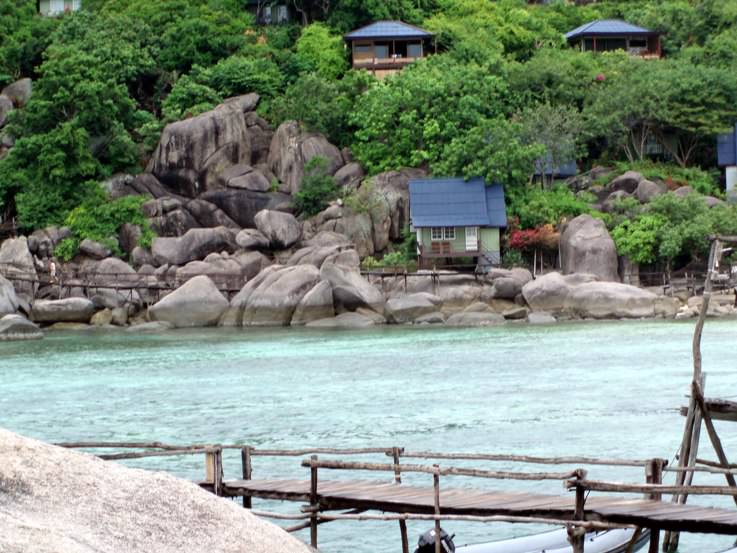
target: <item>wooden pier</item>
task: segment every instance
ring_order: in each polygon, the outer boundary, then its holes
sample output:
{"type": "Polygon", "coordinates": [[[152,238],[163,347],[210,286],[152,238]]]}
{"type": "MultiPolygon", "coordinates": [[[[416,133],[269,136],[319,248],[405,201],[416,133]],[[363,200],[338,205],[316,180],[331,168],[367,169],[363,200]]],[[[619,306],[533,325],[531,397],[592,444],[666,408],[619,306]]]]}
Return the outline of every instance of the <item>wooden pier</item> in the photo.
{"type": "Polygon", "coordinates": [[[94,449],[102,459],[116,460],[187,455],[205,455],[205,479],[198,485],[220,497],[242,498],[244,507],[251,508],[254,499],[278,500],[303,504],[299,513],[288,514],[254,510],[254,514],[268,518],[297,521],[288,531],[310,529],[310,543],[317,548],[319,525],[338,520],[367,520],[398,521],[403,553],[410,552],[406,521],[425,520],[439,528],[441,521],[540,523],[566,527],[575,553],[584,552],[585,531],[635,527],[634,543],[645,530],[650,532],[650,553],[658,552],[661,531],[737,535],[737,510],[683,504],[664,500],[664,496],[693,495],[737,497],[737,489],[727,486],[670,485],[663,483],[663,473],[690,474],[697,472],[731,475],[737,471],[709,466],[709,460],[692,467],[669,467],[664,459],[635,460],[582,457],[551,458],[516,455],[473,453],[412,452],[400,447],[349,449],[314,448],[298,450],[267,450],[239,444],[183,446],[155,443],[66,443],[61,446],[94,449]],[[590,480],[586,469],[572,468],[558,472],[501,471],[452,465],[406,463],[402,459],[428,459],[450,461],[518,462],[527,465],[562,465],[630,467],[643,470],[645,481],[629,483],[590,480]],[[533,482],[560,481],[568,492],[559,495],[526,491],[490,490],[441,485],[441,479],[448,476],[533,482]],[[253,479],[253,460],[258,457],[302,457],[298,467],[299,478],[253,479]],[[236,479],[226,479],[223,470],[223,455],[230,450],[239,450],[243,471],[236,479]],[[333,457],[377,456],[392,462],[353,462],[333,457]],[[411,474],[428,477],[428,485],[402,484],[402,477],[411,474]],[[351,479],[326,477],[337,471],[351,471],[351,479]],[[118,454],[98,453],[101,448],[122,449],[118,454]],[[373,473],[371,478],[352,476],[373,473]]]}

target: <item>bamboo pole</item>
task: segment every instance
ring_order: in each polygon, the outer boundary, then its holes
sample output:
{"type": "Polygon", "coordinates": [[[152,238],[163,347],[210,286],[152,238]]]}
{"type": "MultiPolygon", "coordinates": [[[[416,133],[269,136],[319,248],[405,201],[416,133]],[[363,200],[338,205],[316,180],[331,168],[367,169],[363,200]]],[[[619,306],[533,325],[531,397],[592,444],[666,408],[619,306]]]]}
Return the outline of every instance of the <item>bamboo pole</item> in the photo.
{"type": "MultiPolygon", "coordinates": [[[[440,512],[440,487],[439,483],[440,471],[439,466],[433,465],[436,471],[433,475],[434,501],[434,514],[439,518],[440,512]]],[[[440,519],[436,517],[435,522],[435,553],[442,553],[441,532],[440,519]]]]}
{"type": "Polygon", "coordinates": [[[673,494],[684,493],[692,495],[706,495],[737,496],[737,489],[730,486],[705,486],[701,485],[691,486],[685,486],[646,484],[634,484],[618,482],[612,482],[592,480],[582,480],[578,481],[570,481],[566,483],[566,487],[571,488],[580,486],[587,490],[620,493],[640,493],[651,494],[655,493],[671,495],[673,494]]]}
{"type": "MultiPolygon", "coordinates": [[[[247,446],[241,449],[242,472],[242,476],[244,480],[252,480],[252,470],[251,447],[247,446]]],[[[252,508],[252,500],[251,496],[243,495],[243,507],[248,509],[252,508]]]]}
{"type": "Polygon", "coordinates": [[[318,513],[319,508],[318,501],[318,455],[312,455],[310,461],[310,472],[311,476],[310,483],[310,506],[312,510],[311,512],[310,527],[310,534],[311,546],[317,550],[317,539],[318,513]]]}
{"type": "MultiPolygon", "coordinates": [[[[406,472],[433,474],[437,473],[443,476],[466,476],[484,478],[540,481],[541,480],[566,480],[578,476],[581,472],[581,468],[563,473],[533,473],[498,471],[491,471],[454,467],[440,468],[436,465],[431,466],[408,464],[406,465],[398,465],[399,470],[406,472]]],[[[394,464],[378,463],[348,462],[333,460],[324,460],[318,462],[319,467],[326,469],[349,470],[382,471],[394,472],[398,468],[394,464]]],[[[306,460],[302,462],[302,466],[310,466],[310,461],[306,460]]]]}
{"type": "Polygon", "coordinates": [[[401,455],[406,458],[448,459],[457,460],[478,460],[512,462],[519,462],[531,464],[544,464],[559,465],[570,464],[645,467],[649,461],[648,459],[638,460],[616,459],[597,458],[581,456],[547,457],[520,455],[500,454],[448,453],[421,451],[403,451],[401,455]]]}
{"type": "MultiPolygon", "coordinates": [[[[402,553],[409,553],[409,542],[406,521],[402,519],[399,522],[402,549],[402,553]]],[[[394,480],[397,485],[401,484],[400,450],[399,447],[394,447],[392,452],[395,469],[395,473],[394,480]]]]}

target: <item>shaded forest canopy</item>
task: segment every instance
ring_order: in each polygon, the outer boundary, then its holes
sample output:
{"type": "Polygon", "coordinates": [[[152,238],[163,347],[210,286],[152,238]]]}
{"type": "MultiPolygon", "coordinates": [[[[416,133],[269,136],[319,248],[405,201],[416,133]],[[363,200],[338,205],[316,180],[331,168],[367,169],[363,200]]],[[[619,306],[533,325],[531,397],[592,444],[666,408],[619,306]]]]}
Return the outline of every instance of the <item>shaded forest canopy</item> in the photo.
{"type": "MultiPolygon", "coordinates": [[[[211,109],[227,97],[256,91],[261,97],[259,112],[274,126],[294,118],[307,129],[325,134],[334,145],[348,148],[369,174],[404,167],[424,167],[434,174],[476,176],[503,182],[524,228],[559,222],[551,219],[586,209],[571,192],[543,191],[542,198],[529,184],[536,160],[549,158],[554,165],[576,158],[583,169],[599,164],[638,169],[687,183],[703,193],[720,197],[714,146],[716,133],[728,131],[737,122],[737,3],[718,0],[626,0],[593,2],[581,7],[561,0],[534,6],[522,0],[295,0],[297,23],[258,26],[245,0],[83,0],[83,10],[53,18],[37,16],[35,0],[6,0],[0,8],[0,87],[27,76],[35,82],[29,105],[11,112],[4,132],[15,144],[0,160],[0,211],[17,213],[21,226],[28,230],[65,222],[74,209],[106,202],[99,182],[118,172],[142,172],[165,124],[211,109]],[[343,33],[378,19],[401,19],[435,33],[439,52],[380,82],[364,71],[351,70],[343,33]],[[564,33],[590,20],[616,18],[662,32],[663,60],[641,60],[621,52],[595,53],[577,51],[565,44],[564,33]],[[539,205],[535,213],[552,213],[544,217],[531,216],[529,205],[539,205]]],[[[642,216],[626,205],[609,227],[636,226],[642,216]]],[[[641,228],[662,224],[667,214],[649,214],[641,228]]],[[[677,212],[680,207],[660,206],[664,213],[677,212]]],[[[645,261],[658,255],[638,255],[645,261]]]]}

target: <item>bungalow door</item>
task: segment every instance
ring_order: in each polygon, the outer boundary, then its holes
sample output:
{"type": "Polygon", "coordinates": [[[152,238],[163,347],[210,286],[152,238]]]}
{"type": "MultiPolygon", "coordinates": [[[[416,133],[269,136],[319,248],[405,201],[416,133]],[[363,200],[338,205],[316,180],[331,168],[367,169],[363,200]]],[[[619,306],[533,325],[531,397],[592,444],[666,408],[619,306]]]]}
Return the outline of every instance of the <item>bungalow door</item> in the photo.
{"type": "Polygon", "coordinates": [[[466,251],[478,251],[478,226],[473,226],[471,227],[465,227],[465,247],[466,251]]]}

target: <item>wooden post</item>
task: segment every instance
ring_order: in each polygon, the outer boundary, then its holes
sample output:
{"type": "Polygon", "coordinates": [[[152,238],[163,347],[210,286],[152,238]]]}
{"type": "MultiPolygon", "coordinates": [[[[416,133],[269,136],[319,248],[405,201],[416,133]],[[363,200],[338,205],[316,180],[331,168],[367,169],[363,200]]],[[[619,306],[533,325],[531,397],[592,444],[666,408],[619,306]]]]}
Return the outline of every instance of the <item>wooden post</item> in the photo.
{"type": "MultiPolygon", "coordinates": [[[[440,515],[440,498],[439,475],[439,465],[433,465],[436,470],[433,475],[434,497],[434,512],[436,517],[440,515]]],[[[440,518],[435,518],[435,553],[442,553],[441,532],[440,518]]]]}
{"type": "MultiPolygon", "coordinates": [[[[662,484],[663,468],[666,460],[656,458],[651,460],[646,467],[646,482],[652,484],[662,484]]],[[[649,553],[657,553],[659,548],[660,529],[656,528],[650,528],[649,553]]],[[[653,493],[649,495],[649,499],[656,501],[662,501],[662,493],[653,493]]]]}
{"type": "MultiPolygon", "coordinates": [[[[572,553],[584,553],[585,533],[585,529],[570,525],[567,526],[568,540],[572,547],[572,553]]],[[[585,489],[577,484],[575,490],[576,496],[575,501],[574,520],[581,521],[585,520],[585,489]]],[[[576,479],[585,478],[585,472],[582,472],[576,479]]]]}
{"type": "Polygon", "coordinates": [[[223,473],[222,460],[222,447],[214,447],[213,449],[205,454],[205,468],[206,472],[205,481],[213,485],[213,493],[218,496],[221,496],[222,477],[223,473]]]}
{"type": "Polygon", "coordinates": [[[318,469],[317,465],[318,455],[312,455],[310,464],[311,468],[310,503],[311,510],[310,527],[310,534],[311,546],[317,550],[317,542],[318,512],[319,508],[318,501],[318,469]]]}
{"type": "MultiPolygon", "coordinates": [[[[242,476],[244,480],[252,480],[252,471],[251,448],[249,445],[241,449],[242,471],[242,476]]],[[[250,509],[252,506],[252,497],[244,495],[243,500],[243,507],[250,509]]]]}
{"type": "MultiPolygon", "coordinates": [[[[392,453],[393,457],[395,474],[394,479],[395,484],[401,484],[401,470],[399,465],[400,461],[400,448],[396,446],[392,448],[392,453]]],[[[399,523],[402,545],[402,553],[409,553],[409,545],[406,521],[400,518],[399,523]]]]}

